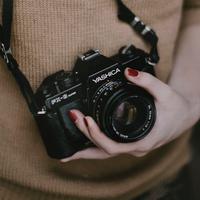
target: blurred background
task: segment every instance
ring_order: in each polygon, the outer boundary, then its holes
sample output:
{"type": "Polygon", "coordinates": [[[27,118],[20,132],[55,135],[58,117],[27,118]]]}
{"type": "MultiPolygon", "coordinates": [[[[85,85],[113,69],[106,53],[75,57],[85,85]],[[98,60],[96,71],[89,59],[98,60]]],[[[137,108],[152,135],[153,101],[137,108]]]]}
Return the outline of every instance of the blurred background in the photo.
{"type": "Polygon", "coordinates": [[[185,199],[188,200],[200,200],[200,121],[195,127],[193,131],[193,133],[191,139],[192,157],[192,159],[188,167],[188,171],[187,169],[188,174],[184,174],[183,181],[184,179],[186,187],[185,194],[185,199]]]}

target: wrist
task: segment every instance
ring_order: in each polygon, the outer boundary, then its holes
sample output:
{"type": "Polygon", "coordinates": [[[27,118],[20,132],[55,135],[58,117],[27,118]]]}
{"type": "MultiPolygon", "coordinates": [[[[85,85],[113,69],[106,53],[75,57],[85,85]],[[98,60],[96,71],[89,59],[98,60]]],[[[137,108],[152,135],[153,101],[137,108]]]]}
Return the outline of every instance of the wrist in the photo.
{"type": "Polygon", "coordinates": [[[194,125],[199,119],[200,121],[200,96],[199,92],[193,91],[193,89],[187,89],[186,91],[186,86],[184,91],[183,87],[180,87],[180,86],[177,82],[170,80],[169,79],[168,85],[179,95],[186,101],[188,106],[188,117],[191,122],[194,125]]]}
{"type": "Polygon", "coordinates": [[[190,119],[191,119],[193,124],[195,124],[200,118],[200,99],[189,99],[188,101],[187,99],[189,106],[189,112],[190,114],[189,113],[190,119]]]}

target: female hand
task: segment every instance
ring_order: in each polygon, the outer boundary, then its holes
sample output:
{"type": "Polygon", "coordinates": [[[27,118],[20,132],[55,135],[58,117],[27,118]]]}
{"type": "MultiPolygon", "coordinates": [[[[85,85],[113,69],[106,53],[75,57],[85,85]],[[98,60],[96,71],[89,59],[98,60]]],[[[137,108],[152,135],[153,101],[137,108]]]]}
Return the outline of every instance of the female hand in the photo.
{"type": "Polygon", "coordinates": [[[62,162],[66,162],[72,160],[83,158],[84,159],[103,159],[122,154],[126,153],[138,157],[143,156],[155,149],[171,141],[179,136],[185,130],[192,126],[196,122],[192,115],[192,111],[190,102],[171,88],[169,86],[150,74],[145,72],[140,72],[129,68],[125,70],[125,75],[128,80],[133,83],[143,88],[153,95],[155,99],[155,103],[157,111],[157,118],[154,126],[150,133],[143,139],[139,141],[131,143],[118,143],[112,140],[105,135],[100,129],[94,120],[94,119],[89,116],[84,116],[80,111],[76,110],[71,110],[69,114],[71,118],[79,129],[83,132],[83,134],[91,140],[97,147],[85,149],[76,153],[72,156],[68,158],[60,160],[62,162]]]}

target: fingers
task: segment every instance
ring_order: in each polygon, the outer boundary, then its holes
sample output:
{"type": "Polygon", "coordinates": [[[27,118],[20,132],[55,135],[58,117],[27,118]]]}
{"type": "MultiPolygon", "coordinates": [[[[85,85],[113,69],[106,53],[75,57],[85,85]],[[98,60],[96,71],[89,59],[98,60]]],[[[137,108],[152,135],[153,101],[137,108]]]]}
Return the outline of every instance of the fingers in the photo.
{"type": "Polygon", "coordinates": [[[133,150],[134,148],[134,146],[130,144],[126,144],[118,143],[113,140],[112,140],[105,135],[105,133],[102,133],[95,121],[90,117],[89,116],[85,117],[80,111],[73,109],[74,110],[70,110],[69,115],[72,120],[75,124],[82,132],[85,136],[89,139],[98,147],[108,154],[113,155],[119,154],[122,153],[128,153],[128,152],[133,150]]]}
{"type": "Polygon", "coordinates": [[[84,120],[85,116],[78,110],[74,109],[69,111],[69,116],[70,118],[81,132],[94,144],[98,147],[99,147],[99,144],[90,136],[89,131],[85,123],[85,118],[84,120]]]}
{"type": "Polygon", "coordinates": [[[88,116],[83,119],[85,119],[85,123],[88,129],[90,136],[95,142],[96,143],[106,152],[109,154],[113,154],[114,153],[110,151],[116,151],[114,150],[118,147],[116,147],[116,143],[107,137],[106,137],[104,133],[101,132],[101,131],[94,120],[90,117],[88,116]]]}
{"type": "MultiPolygon", "coordinates": [[[[60,161],[61,163],[65,163],[73,160],[84,159],[107,159],[111,157],[113,157],[113,155],[108,154],[104,151],[100,149],[96,148],[89,148],[78,152],[72,156],[67,158],[61,159],[60,161]]],[[[148,154],[147,153],[141,152],[133,152],[129,153],[129,154],[135,157],[143,157],[148,154]]]]}
{"type": "Polygon", "coordinates": [[[125,153],[129,153],[129,152],[134,150],[134,145],[130,143],[128,144],[118,143],[111,139],[106,136],[105,133],[101,132],[101,131],[96,123],[93,118],[92,118],[88,116],[86,117],[85,118],[85,122],[89,132],[90,136],[95,143],[96,144],[101,148],[107,153],[111,155],[115,155],[125,153]]]}
{"type": "Polygon", "coordinates": [[[85,124],[84,119],[85,116],[78,110],[72,109],[74,110],[70,110],[69,113],[68,112],[70,118],[74,124],[78,127],[81,132],[83,132],[86,137],[92,141],[92,139],[89,134],[88,130],[85,124]]]}
{"type": "Polygon", "coordinates": [[[84,116],[80,111],[76,110],[71,110],[70,114],[70,118],[72,118],[77,127],[82,131],[84,135],[90,139],[99,149],[95,148],[92,148],[81,151],[78,152],[71,157],[70,158],[62,159],[61,162],[67,162],[71,160],[74,160],[82,158],[85,159],[103,159],[120,154],[121,154],[125,153],[130,154],[136,157],[140,157],[145,155],[147,154],[149,149],[150,149],[149,145],[142,145],[140,143],[141,141],[134,143],[125,144],[121,143],[118,143],[111,139],[106,136],[100,129],[94,120],[94,119],[89,116],[85,117],[84,116]],[[141,147],[143,146],[142,151],[139,147],[141,147]]]}
{"type": "Polygon", "coordinates": [[[165,100],[167,95],[168,95],[173,92],[172,91],[169,86],[158,79],[152,75],[146,72],[138,71],[131,68],[127,68],[125,71],[125,75],[128,80],[133,83],[145,89],[146,90],[156,98],[156,100],[160,101],[165,100]]]}
{"type": "Polygon", "coordinates": [[[110,157],[110,155],[105,153],[105,152],[97,148],[89,148],[78,152],[72,156],[68,158],[61,159],[60,161],[63,163],[68,162],[72,160],[83,159],[106,159],[110,157]]]}

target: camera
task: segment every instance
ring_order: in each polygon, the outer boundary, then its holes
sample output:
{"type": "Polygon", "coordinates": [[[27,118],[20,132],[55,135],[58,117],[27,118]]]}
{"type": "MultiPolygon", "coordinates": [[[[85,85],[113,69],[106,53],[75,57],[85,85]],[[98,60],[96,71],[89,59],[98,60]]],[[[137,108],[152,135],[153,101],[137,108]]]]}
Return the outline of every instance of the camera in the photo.
{"type": "Polygon", "coordinates": [[[59,159],[71,156],[76,152],[94,145],[80,131],[69,118],[68,113],[70,109],[78,109],[85,115],[89,115],[93,117],[103,132],[111,139],[121,143],[127,143],[139,140],[146,136],[150,131],[155,123],[156,115],[156,110],[153,97],[148,92],[127,80],[124,75],[124,71],[127,67],[146,72],[155,75],[154,66],[148,59],[150,55],[141,50],[136,48],[132,45],[121,48],[117,54],[111,57],[107,57],[103,55],[97,50],[91,50],[78,57],[73,70],[68,72],[63,70],[47,77],[35,93],[35,99],[41,111],[35,117],[37,123],[48,153],[50,157],[59,159]]]}
{"type": "Polygon", "coordinates": [[[116,0],[118,10],[117,14],[119,21],[127,24],[146,42],[150,44],[150,52],[148,53],[131,45],[122,47],[116,55],[109,57],[104,56],[97,50],[91,50],[78,57],[72,71],[67,71],[61,70],[45,78],[39,88],[34,92],[29,81],[25,75],[21,70],[11,51],[10,44],[11,31],[13,11],[13,0],[3,0],[3,14],[2,23],[0,31],[0,53],[17,84],[37,125],[48,154],[52,158],[60,159],[68,157],[81,150],[95,145],[89,139],[85,137],[70,119],[67,113],[72,109],[79,109],[83,114],[92,116],[104,134],[108,137],[120,143],[127,143],[139,140],[146,136],[151,130],[154,125],[156,118],[156,110],[153,96],[142,88],[128,81],[124,76],[124,71],[127,67],[146,72],[155,76],[154,66],[158,63],[160,59],[158,49],[158,37],[155,31],[149,26],[148,26],[136,15],[120,0],[116,0]]]}

